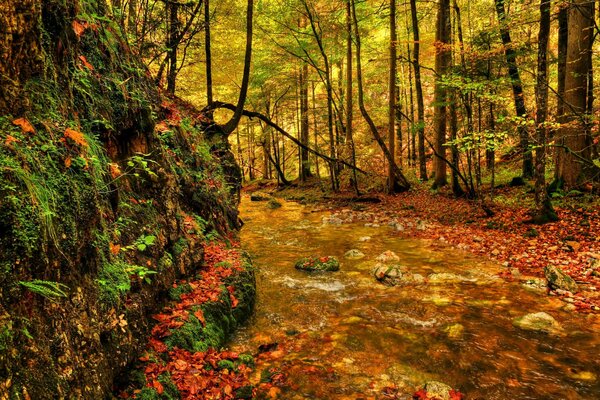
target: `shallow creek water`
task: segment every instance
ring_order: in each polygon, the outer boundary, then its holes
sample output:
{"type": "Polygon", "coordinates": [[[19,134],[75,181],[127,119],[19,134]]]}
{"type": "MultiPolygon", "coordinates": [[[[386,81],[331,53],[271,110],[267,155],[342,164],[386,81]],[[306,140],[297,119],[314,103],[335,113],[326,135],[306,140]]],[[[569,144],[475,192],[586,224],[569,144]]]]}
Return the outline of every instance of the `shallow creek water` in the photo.
{"type": "Polygon", "coordinates": [[[337,399],[386,398],[382,393],[383,388],[396,385],[402,398],[406,398],[427,380],[439,380],[459,390],[469,399],[600,399],[600,322],[595,318],[563,311],[564,301],[524,289],[516,282],[507,282],[494,276],[503,267],[433,241],[403,239],[390,227],[365,227],[360,223],[337,226],[322,223],[325,212],[311,212],[311,208],[286,201],[280,209],[270,210],[264,202],[252,203],[244,197],[240,210],[245,224],[241,234],[243,248],[250,253],[257,268],[258,297],[255,313],[248,325],[240,330],[229,346],[234,351],[256,353],[260,345],[279,343],[278,347],[266,356],[257,357],[257,374],[268,368],[281,369],[287,377],[279,399],[337,399]],[[412,287],[388,287],[377,282],[370,273],[377,256],[387,250],[395,251],[410,272],[424,275],[448,272],[469,278],[461,283],[426,284],[412,287]],[[561,336],[520,330],[511,323],[516,316],[542,311],[553,315],[565,330],[561,336]],[[312,274],[294,270],[296,259],[311,254],[336,256],[342,263],[340,272],[312,274]],[[359,249],[367,256],[360,260],[344,260],[344,253],[350,249],[359,249]],[[359,241],[366,236],[372,237],[367,241],[359,241]]]}

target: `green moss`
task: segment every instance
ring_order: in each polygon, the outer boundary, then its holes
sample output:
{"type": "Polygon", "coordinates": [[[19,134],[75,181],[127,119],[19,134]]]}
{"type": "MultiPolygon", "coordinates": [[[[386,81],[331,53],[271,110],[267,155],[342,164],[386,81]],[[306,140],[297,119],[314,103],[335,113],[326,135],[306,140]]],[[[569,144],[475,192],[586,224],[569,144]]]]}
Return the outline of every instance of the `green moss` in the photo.
{"type": "Polygon", "coordinates": [[[218,368],[221,369],[226,369],[230,371],[234,371],[236,368],[236,367],[233,361],[229,360],[220,360],[217,364],[218,368]]]}
{"type": "Polygon", "coordinates": [[[173,262],[173,257],[169,252],[165,252],[158,262],[158,271],[161,272],[166,271],[172,269],[174,263],[173,262]]]}
{"type": "Polygon", "coordinates": [[[249,385],[239,388],[235,393],[235,398],[238,399],[252,399],[253,397],[253,386],[249,385]]]}
{"type": "Polygon", "coordinates": [[[183,252],[189,248],[188,240],[183,237],[180,237],[173,245],[173,254],[175,257],[179,257],[183,252]]]}
{"type": "Polygon", "coordinates": [[[175,287],[172,287],[169,291],[169,296],[172,300],[177,301],[181,300],[181,296],[186,293],[191,293],[192,289],[190,285],[186,283],[187,284],[179,284],[175,287]]]}
{"type": "Polygon", "coordinates": [[[0,322],[0,353],[2,353],[9,350],[13,345],[14,334],[13,329],[13,325],[11,320],[6,320],[8,321],[0,322]]]}
{"type": "Polygon", "coordinates": [[[103,264],[99,272],[97,281],[100,291],[100,300],[109,304],[118,304],[122,295],[130,291],[131,285],[130,275],[128,272],[129,265],[120,260],[103,264]]]}
{"type": "Polygon", "coordinates": [[[238,359],[240,363],[244,364],[250,367],[252,367],[256,364],[255,363],[253,356],[249,354],[240,354],[238,359]]]}

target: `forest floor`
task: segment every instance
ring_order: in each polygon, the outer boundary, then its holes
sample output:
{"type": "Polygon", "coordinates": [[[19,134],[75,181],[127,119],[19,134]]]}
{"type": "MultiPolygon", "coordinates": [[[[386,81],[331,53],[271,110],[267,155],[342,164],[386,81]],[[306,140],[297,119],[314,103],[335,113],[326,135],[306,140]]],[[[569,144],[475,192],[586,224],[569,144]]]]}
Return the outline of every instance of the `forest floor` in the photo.
{"type": "Polygon", "coordinates": [[[389,225],[395,227],[400,237],[429,239],[446,243],[450,246],[494,260],[506,267],[500,275],[508,280],[521,280],[527,277],[544,277],[544,266],[556,265],[578,282],[579,292],[548,291],[549,295],[568,297],[567,301],[573,304],[580,313],[600,313],[600,199],[596,196],[577,192],[554,200],[554,206],[559,218],[557,222],[538,225],[531,223],[532,195],[530,186],[517,187],[503,186],[494,188],[493,199],[489,192],[484,195],[486,205],[495,213],[489,218],[482,207],[483,201],[456,198],[448,191],[432,192],[426,184],[416,184],[409,192],[392,195],[377,193],[364,194],[365,202],[355,199],[352,192],[328,193],[322,189],[324,184],[320,181],[278,189],[274,183],[258,182],[247,185],[245,189],[247,193],[269,193],[275,197],[313,203],[320,209],[331,212],[331,217],[339,223],[356,222],[379,225],[389,225]]]}

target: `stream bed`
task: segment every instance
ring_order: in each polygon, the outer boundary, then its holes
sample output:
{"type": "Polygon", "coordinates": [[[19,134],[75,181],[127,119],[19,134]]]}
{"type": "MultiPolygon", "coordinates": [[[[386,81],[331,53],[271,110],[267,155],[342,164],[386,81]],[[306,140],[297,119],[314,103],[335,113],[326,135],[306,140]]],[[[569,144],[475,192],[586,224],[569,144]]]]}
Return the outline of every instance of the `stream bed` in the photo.
{"type": "Polygon", "coordinates": [[[282,377],[275,395],[283,399],[328,399],[407,398],[428,380],[441,381],[465,394],[465,399],[600,399],[600,323],[597,317],[564,311],[566,303],[541,291],[527,290],[518,282],[508,282],[495,276],[503,267],[435,241],[404,239],[391,227],[366,227],[361,223],[339,225],[327,223],[328,214],[293,202],[282,202],[282,208],[269,209],[266,202],[251,202],[245,195],[240,208],[245,224],[241,233],[242,247],[252,255],[257,271],[257,302],[254,316],[235,336],[229,346],[232,351],[257,353],[259,348],[265,351],[256,358],[256,380],[282,377]],[[387,250],[395,252],[410,273],[447,279],[427,279],[426,284],[389,287],[378,282],[371,273],[379,255],[387,250]],[[516,317],[546,311],[561,325],[553,334],[523,330],[512,325],[516,317]],[[310,273],[296,270],[293,265],[299,258],[312,255],[337,257],[341,263],[340,272],[310,273]],[[366,257],[356,260],[345,259],[344,254],[351,249],[359,249],[366,257]]]}

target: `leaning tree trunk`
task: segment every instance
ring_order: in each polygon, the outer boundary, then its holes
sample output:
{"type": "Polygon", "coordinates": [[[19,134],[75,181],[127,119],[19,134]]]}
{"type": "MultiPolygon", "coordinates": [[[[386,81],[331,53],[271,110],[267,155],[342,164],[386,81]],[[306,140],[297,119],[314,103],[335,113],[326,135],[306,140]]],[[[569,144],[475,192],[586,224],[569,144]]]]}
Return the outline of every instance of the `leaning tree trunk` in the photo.
{"type": "MultiPolygon", "coordinates": [[[[505,55],[508,68],[508,73],[511,80],[514,101],[516,113],[518,117],[526,117],[527,115],[522,84],[516,61],[516,52],[513,47],[505,11],[504,0],[495,0],[496,9],[500,26],[500,32],[502,41],[505,48],[505,55]]],[[[533,176],[533,160],[531,152],[529,148],[529,134],[524,124],[519,124],[518,129],[521,150],[523,153],[523,157],[522,176],[528,178],[533,176]]]]}
{"type": "Polygon", "coordinates": [[[451,37],[450,6],[449,0],[440,0],[439,3],[437,17],[435,66],[436,76],[434,106],[434,125],[435,137],[434,146],[436,155],[434,159],[434,165],[435,179],[433,184],[433,188],[439,188],[447,184],[447,176],[445,156],[445,151],[447,116],[447,90],[442,80],[443,76],[447,73],[451,63],[451,53],[450,49],[451,37]]]}
{"type": "Polygon", "coordinates": [[[589,131],[586,116],[589,72],[591,68],[589,55],[594,33],[594,3],[586,0],[575,0],[568,10],[568,35],[564,83],[564,114],[560,116],[561,126],[557,134],[558,138],[558,155],[557,176],[559,181],[563,183],[566,188],[578,187],[584,179],[585,165],[590,163],[589,131]]]}
{"type": "Polygon", "coordinates": [[[240,93],[234,114],[230,120],[226,124],[222,126],[224,133],[229,134],[235,129],[241,119],[247,94],[247,90],[249,85],[250,69],[252,49],[253,16],[253,0],[248,0],[247,3],[246,28],[246,43],[244,65],[244,69],[240,93]]]}

